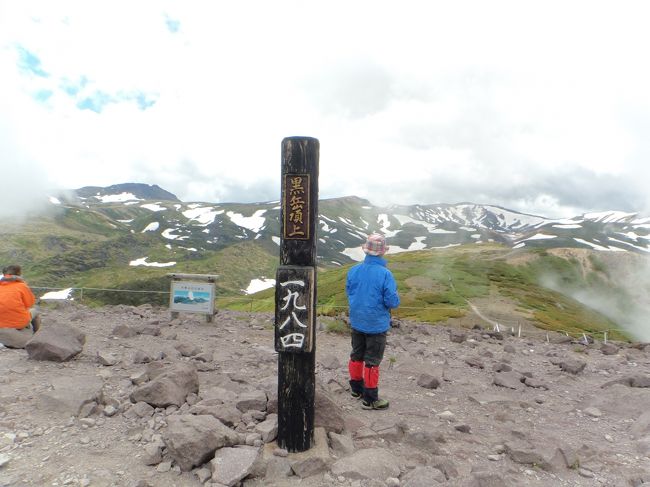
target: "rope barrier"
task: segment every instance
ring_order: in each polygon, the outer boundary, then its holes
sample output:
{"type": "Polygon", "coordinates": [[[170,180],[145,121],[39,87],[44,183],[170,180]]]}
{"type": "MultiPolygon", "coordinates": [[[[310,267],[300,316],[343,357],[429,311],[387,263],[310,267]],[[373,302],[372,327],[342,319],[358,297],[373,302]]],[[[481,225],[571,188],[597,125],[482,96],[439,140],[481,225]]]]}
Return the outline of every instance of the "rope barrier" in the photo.
{"type": "Polygon", "coordinates": [[[100,291],[119,292],[142,293],[150,293],[167,294],[171,293],[168,291],[142,290],[117,289],[113,288],[96,288],[86,287],[74,288],[76,287],[68,288],[57,288],[45,287],[29,286],[33,289],[60,291],[68,289],[72,291],[78,291],[91,290],[100,291]]]}
{"type": "MultiPolygon", "coordinates": [[[[503,328],[502,325],[505,324],[507,329],[509,324],[510,333],[520,338],[523,336],[545,335],[546,342],[550,342],[549,334],[549,330],[523,329],[519,321],[503,320],[495,321],[492,331],[502,332],[503,328]],[[514,323],[517,327],[516,332],[515,331],[514,323]]],[[[60,291],[66,290],[75,291],[79,291],[82,299],[84,291],[96,291],[117,292],[138,293],[161,294],[170,294],[170,291],[140,290],[105,288],[79,287],[62,288],[58,287],[30,286],[33,290],[60,291]]],[[[612,332],[617,332],[625,336],[629,333],[626,329],[615,328],[611,329],[593,331],[588,333],[582,332],[570,332],[566,330],[553,330],[557,333],[562,333],[569,337],[578,338],[585,345],[589,344],[589,336],[596,336],[603,335],[603,342],[607,343],[609,336],[612,332]]],[[[400,309],[417,310],[443,310],[447,309],[456,310],[460,310],[460,307],[442,306],[400,306],[400,309]]],[[[264,301],[260,299],[249,298],[242,296],[224,296],[218,299],[233,301],[243,301],[250,302],[251,306],[251,310],[255,301],[264,301]]],[[[316,308],[341,309],[347,309],[348,305],[339,305],[319,304],[316,308]]],[[[459,296],[463,296],[456,291],[459,296]]]]}

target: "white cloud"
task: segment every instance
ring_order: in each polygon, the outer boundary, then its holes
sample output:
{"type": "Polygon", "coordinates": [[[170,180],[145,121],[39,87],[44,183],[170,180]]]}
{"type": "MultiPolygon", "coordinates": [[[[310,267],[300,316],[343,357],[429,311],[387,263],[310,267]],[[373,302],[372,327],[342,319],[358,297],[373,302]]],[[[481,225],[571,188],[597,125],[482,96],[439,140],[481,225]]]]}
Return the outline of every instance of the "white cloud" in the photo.
{"type": "Polygon", "coordinates": [[[297,1],[228,3],[129,2],[119,0],[104,8],[85,2],[0,1],[0,131],[1,164],[19,165],[36,179],[20,178],[22,189],[57,186],[74,187],[136,181],[158,184],[187,201],[258,201],[278,198],[281,139],[288,135],[310,135],[321,141],[320,187],[323,198],[356,194],[377,203],[422,203],[471,201],[496,204],[551,216],[566,216],[578,211],[650,209],[646,144],[650,107],[650,67],[643,61],[650,34],[644,23],[650,8],[646,3],[550,2],[538,5],[527,2],[353,2],[306,3],[297,1]],[[46,77],[19,69],[20,48],[34,56],[46,77]],[[619,186],[604,193],[600,182],[612,176],[619,186]]]}

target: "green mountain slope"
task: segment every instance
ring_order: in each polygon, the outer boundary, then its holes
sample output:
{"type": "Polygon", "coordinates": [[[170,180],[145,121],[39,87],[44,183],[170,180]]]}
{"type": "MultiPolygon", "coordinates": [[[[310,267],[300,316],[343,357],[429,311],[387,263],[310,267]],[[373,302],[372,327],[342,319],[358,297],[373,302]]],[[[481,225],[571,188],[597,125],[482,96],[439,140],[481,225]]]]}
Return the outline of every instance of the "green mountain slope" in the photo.
{"type": "MultiPolygon", "coordinates": [[[[370,231],[383,231],[393,249],[403,252],[388,256],[403,300],[395,316],[434,323],[449,320],[468,327],[479,321],[508,326],[536,327],[577,333],[620,328],[636,329],[638,336],[650,337],[646,316],[650,306],[650,261],[641,242],[649,239],[647,220],[610,213],[564,223],[514,213],[504,209],[466,204],[379,208],[360,198],[350,197],[320,201],[318,231],[318,312],[334,316],[347,310],[344,284],[349,261],[361,255],[360,246],[370,231]],[[634,253],[611,246],[625,238],[635,243],[634,253]],[[607,252],[575,247],[576,240],[590,241],[607,252]],[[526,245],[517,239],[526,234],[526,245]],[[566,249],[556,244],[566,241],[566,249]]],[[[142,199],[157,189],[147,187],[137,200],[116,201],[110,193],[91,197],[99,188],[89,188],[88,196],[48,206],[43,212],[18,222],[4,221],[0,250],[0,264],[21,263],[28,282],[42,294],[48,288],[76,288],[75,297],[91,304],[116,304],[167,303],[170,273],[217,274],[219,305],[251,310],[273,310],[273,289],[249,298],[243,292],[254,279],[275,278],[280,243],[277,202],[249,204],[183,203],[176,199],[158,200],[142,199]]]]}
{"type": "MultiPolygon", "coordinates": [[[[419,251],[388,256],[389,265],[397,281],[403,304],[393,314],[398,318],[434,323],[452,319],[468,327],[479,321],[473,311],[472,306],[481,311],[483,315],[507,327],[514,324],[574,334],[587,333],[598,334],[605,330],[618,330],[622,325],[614,319],[578,301],[572,294],[590,292],[594,295],[606,293],[621,304],[621,309],[632,304],[629,293],[624,289],[615,285],[604,264],[593,253],[590,267],[574,257],[557,255],[544,250],[529,250],[515,251],[500,245],[468,245],[449,249],[419,251]],[[552,289],[543,285],[551,280],[561,284],[562,289],[552,289]]],[[[323,270],[318,274],[318,304],[320,313],[335,315],[347,309],[344,286],[348,265],[342,268],[323,270]]],[[[254,296],[254,303],[239,302],[225,298],[221,300],[221,306],[268,311],[273,311],[273,290],[266,290],[254,296]]],[[[626,338],[625,332],[610,331],[609,337],[626,338]]]]}

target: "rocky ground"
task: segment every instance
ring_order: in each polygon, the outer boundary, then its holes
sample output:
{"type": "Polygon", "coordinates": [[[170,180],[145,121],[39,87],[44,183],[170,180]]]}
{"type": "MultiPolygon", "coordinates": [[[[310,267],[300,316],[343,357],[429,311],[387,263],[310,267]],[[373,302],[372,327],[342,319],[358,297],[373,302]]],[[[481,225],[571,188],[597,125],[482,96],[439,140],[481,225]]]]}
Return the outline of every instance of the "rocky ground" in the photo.
{"type": "Polygon", "coordinates": [[[167,309],[120,306],[92,309],[68,301],[45,305],[42,329],[25,349],[0,348],[0,486],[125,486],[129,487],[214,486],[270,486],[413,487],[439,485],[488,487],[517,486],[637,486],[650,482],[650,348],[639,344],[578,344],[558,335],[546,339],[520,338],[487,330],[403,323],[391,332],[381,373],[380,393],[392,403],[387,411],[365,411],[349,394],[347,383],[348,336],[323,331],[327,318],[320,322],[317,337],[317,411],[314,449],[298,454],[278,449],[273,439],[277,429],[277,356],[273,348],[272,315],[220,311],[211,324],[189,314],[172,320],[167,309]]]}

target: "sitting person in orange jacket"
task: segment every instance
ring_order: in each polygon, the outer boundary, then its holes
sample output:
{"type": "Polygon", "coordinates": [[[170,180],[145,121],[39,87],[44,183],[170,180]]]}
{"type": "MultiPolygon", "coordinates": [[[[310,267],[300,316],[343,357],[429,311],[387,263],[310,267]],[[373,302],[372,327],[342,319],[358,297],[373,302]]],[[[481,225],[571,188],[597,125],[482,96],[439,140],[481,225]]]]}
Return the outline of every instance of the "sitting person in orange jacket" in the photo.
{"type": "Polygon", "coordinates": [[[22,270],[19,265],[10,265],[3,269],[3,274],[0,280],[0,328],[11,328],[21,330],[28,330],[30,325],[35,333],[40,327],[40,316],[37,308],[35,307],[36,301],[34,294],[21,276],[22,270]]]}

